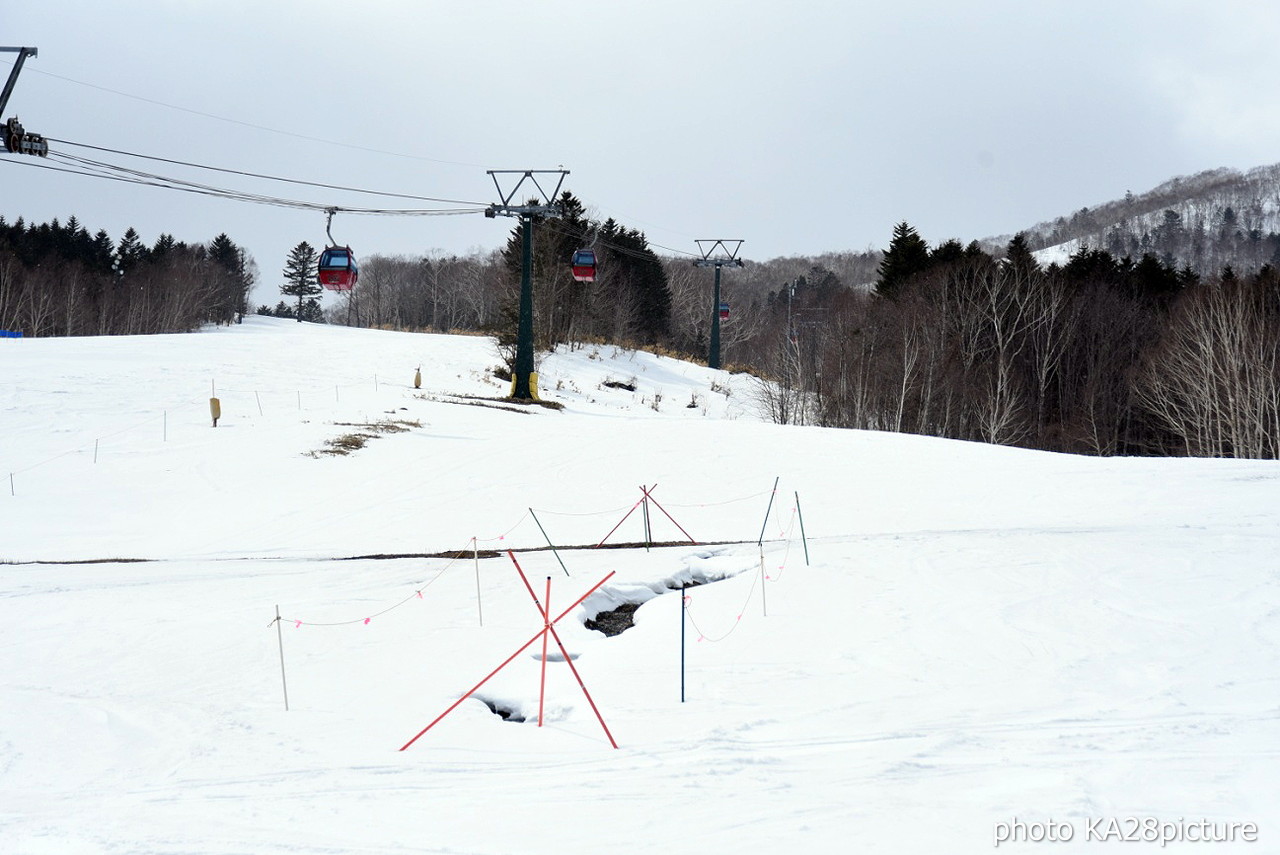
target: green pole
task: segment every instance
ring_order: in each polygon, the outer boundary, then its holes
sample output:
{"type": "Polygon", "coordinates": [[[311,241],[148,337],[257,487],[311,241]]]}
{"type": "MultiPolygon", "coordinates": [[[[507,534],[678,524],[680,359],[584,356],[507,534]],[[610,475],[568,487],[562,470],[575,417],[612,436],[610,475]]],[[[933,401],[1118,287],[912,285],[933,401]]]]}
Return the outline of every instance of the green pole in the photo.
{"type": "Polygon", "coordinates": [[[758,541],[758,546],[762,544],[764,534],[767,527],[769,517],[776,493],[778,484],[781,476],[777,476],[771,493],[764,522],[762,524],[762,529],[758,541]]]}
{"type": "Polygon", "coordinates": [[[795,498],[797,515],[799,520],[806,564],[807,567],[810,562],[806,535],[803,521],[803,517],[800,506],[800,502],[797,491],[795,494],[795,498]]]}
{"type": "Polygon", "coordinates": [[[536,383],[534,376],[533,296],[532,289],[532,237],[533,221],[531,216],[523,216],[521,220],[523,257],[517,345],[513,384],[511,398],[519,400],[537,400],[536,383]]]}
{"type": "Polygon", "coordinates": [[[721,368],[720,353],[720,316],[721,288],[720,284],[721,270],[721,265],[717,263],[714,267],[714,287],[708,365],[712,370],[721,368]]]}
{"type": "Polygon", "coordinates": [[[527,509],[531,517],[533,518],[539,529],[566,575],[570,575],[556,548],[538,519],[532,508],[527,509]]]}

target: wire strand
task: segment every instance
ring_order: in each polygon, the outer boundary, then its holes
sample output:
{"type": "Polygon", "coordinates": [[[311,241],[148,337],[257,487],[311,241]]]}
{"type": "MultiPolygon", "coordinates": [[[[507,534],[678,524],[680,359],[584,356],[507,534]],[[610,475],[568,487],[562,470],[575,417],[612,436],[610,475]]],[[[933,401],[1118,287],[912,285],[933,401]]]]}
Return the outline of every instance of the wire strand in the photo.
{"type": "Polygon", "coordinates": [[[352,207],[303,201],[233,190],[142,173],[124,167],[88,162],[81,158],[51,152],[50,156],[63,165],[59,166],[35,160],[17,160],[0,158],[0,163],[22,165],[70,174],[191,193],[219,198],[285,208],[324,212],[331,209],[348,214],[396,216],[440,216],[478,214],[483,212],[484,208],[450,209],[405,209],[352,207]]]}
{"type": "Polygon", "coordinates": [[[103,152],[210,171],[306,186],[394,198],[464,205],[475,207],[483,207],[488,203],[417,195],[385,191],[381,191],[288,178],[266,174],[226,168],[127,151],[49,137],[47,141],[103,152]]]}

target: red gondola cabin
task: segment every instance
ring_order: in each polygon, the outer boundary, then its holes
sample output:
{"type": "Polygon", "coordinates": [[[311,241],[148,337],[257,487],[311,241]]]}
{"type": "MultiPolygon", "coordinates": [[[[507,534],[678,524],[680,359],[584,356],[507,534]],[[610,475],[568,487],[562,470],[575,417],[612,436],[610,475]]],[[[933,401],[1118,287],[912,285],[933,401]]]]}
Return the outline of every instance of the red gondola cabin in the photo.
{"type": "Polygon", "coordinates": [[[580,249],[574,252],[571,263],[574,280],[584,282],[593,282],[595,278],[596,266],[596,258],[593,250],[580,249]]]}
{"type": "Polygon", "coordinates": [[[330,246],[322,252],[319,263],[319,282],[325,288],[336,291],[349,291],[356,285],[358,278],[358,266],[354,255],[349,247],[330,246]]]}

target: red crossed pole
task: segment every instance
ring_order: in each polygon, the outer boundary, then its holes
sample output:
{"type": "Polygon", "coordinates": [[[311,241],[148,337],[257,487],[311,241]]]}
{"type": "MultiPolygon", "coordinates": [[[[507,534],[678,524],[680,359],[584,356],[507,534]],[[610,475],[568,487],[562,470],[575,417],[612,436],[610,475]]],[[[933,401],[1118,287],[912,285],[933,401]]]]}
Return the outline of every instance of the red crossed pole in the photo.
{"type": "MultiPolygon", "coordinates": [[[[528,591],[543,617],[545,624],[543,635],[543,659],[542,666],[543,694],[545,690],[546,648],[546,634],[549,633],[554,639],[565,661],[568,665],[603,729],[613,748],[617,749],[618,745],[612,736],[598,708],[590,695],[580,674],[574,665],[572,658],[567,651],[554,627],[555,621],[549,620],[549,609],[539,602],[533,589],[511,550],[509,555],[528,591]]],[[[542,725],[543,698],[540,694],[539,709],[539,726],[542,725]]],[[[549,606],[550,584],[550,577],[547,577],[547,597],[549,606]]],[[[600,584],[613,575],[612,571],[600,584]]]]}
{"type": "MultiPolygon", "coordinates": [[[[543,667],[545,686],[546,640],[548,632],[554,637],[577,679],[611,743],[615,749],[618,747],[603,721],[582,680],[554,629],[554,625],[570,613],[589,596],[616,574],[611,571],[563,611],[553,619],[548,619],[549,611],[538,603],[538,607],[543,616],[543,627],[518,649],[399,749],[405,751],[427,732],[477,691],[493,677],[542,637],[544,644],[543,667]]],[[[515,559],[513,553],[509,551],[509,555],[526,586],[532,595],[532,589],[515,559]]],[[[539,722],[541,726],[541,699],[539,722]]],[[[539,602],[534,595],[535,603],[539,602]]]]}
{"type": "Polygon", "coordinates": [[[596,548],[600,547],[616,532],[635,510],[647,501],[652,502],[693,544],[698,543],[652,496],[652,491],[656,489],[657,483],[651,487],[647,488],[641,485],[642,496],[623,517],[598,544],[596,548]]]}

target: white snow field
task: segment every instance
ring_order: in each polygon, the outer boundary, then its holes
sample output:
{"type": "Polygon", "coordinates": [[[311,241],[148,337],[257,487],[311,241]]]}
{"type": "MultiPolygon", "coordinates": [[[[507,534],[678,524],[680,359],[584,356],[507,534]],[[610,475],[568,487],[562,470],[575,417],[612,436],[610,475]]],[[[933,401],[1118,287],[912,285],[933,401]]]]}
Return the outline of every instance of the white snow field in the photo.
{"type": "Polygon", "coordinates": [[[1280,852],[1280,463],[1255,461],[1085,458],[890,434],[769,425],[756,412],[750,379],[667,358],[594,345],[550,355],[539,369],[543,397],[564,409],[505,406],[490,339],[329,328],[253,316],[240,325],[177,336],[0,340],[0,853],[19,855],[94,853],[677,853],[1280,852]],[[582,685],[551,638],[542,690],[542,616],[515,563],[554,618],[612,572],[602,587],[555,624],[582,685]],[[598,611],[638,603],[634,627],[609,638],[582,625],[598,611]],[[317,454],[330,441],[387,420],[403,423],[346,455],[317,454]],[[644,542],[647,512],[654,548],[580,548],[644,542]]]}

